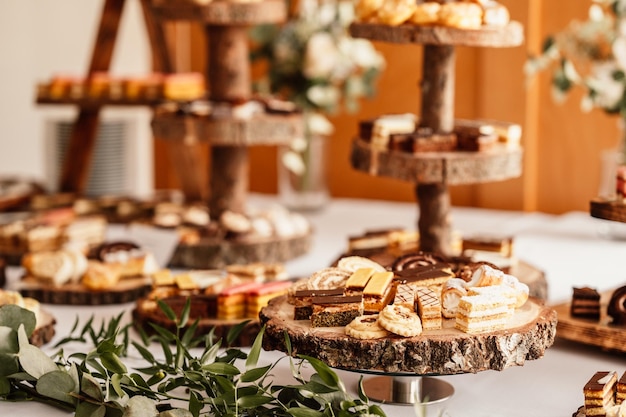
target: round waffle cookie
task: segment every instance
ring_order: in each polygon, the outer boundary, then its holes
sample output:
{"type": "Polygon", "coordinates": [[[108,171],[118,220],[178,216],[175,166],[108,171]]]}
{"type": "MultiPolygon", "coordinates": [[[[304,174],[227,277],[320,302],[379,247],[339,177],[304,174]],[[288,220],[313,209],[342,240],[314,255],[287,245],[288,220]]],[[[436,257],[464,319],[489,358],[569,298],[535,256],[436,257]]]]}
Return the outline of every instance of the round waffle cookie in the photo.
{"type": "Polygon", "coordinates": [[[380,326],[378,322],[378,314],[373,314],[369,315],[364,315],[357,317],[344,328],[347,335],[358,339],[376,339],[385,337],[389,335],[389,331],[380,326]]]}
{"type": "Polygon", "coordinates": [[[420,318],[416,313],[401,305],[388,305],[379,313],[378,322],[380,326],[392,333],[402,336],[408,337],[417,336],[422,333],[422,327],[420,318]]]}

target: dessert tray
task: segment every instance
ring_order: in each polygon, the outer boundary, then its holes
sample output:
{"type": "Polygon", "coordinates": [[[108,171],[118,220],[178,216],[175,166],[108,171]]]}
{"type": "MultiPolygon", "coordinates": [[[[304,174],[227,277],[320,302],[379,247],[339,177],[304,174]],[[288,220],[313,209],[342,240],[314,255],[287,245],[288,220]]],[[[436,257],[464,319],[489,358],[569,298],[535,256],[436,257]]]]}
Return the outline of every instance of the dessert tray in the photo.
{"type": "Polygon", "coordinates": [[[626,222],[626,205],[622,201],[598,198],[590,201],[590,215],[593,217],[608,220],[622,222],[626,222]]]}
{"type": "Polygon", "coordinates": [[[30,277],[25,277],[14,285],[13,289],[19,292],[25,297],[30,297],[35,299],[42,303],[51,304],[84,305],[98,305],[121,304],[135,301],[149,292],[152,286],[152,279],[149,277],[142,277],[126,278],[120,281],[113,287],[101,290],[96,290],[90,289],[80,283],[68,283],[58,286],[53,285],[30,277]]]}
{"type": "Polygon", "coordinates": [[[600,293],[600,317],[599,321],[574,317],[570,315],[570,302],[557,305],[553,307],[558,315],[557,334],[559,338],[599,347],[605,350],[619,352],[626,352],[626,327],[619,326],[611,324],[611,318],[607,313],[607,308],[613,292],[609,291],[600,293]]]}
{"type": "MultiPolygon", "coordinates": [[[[223,319],[200,317],[197,322],[197,326],[195,335],[206,335],[211,331],[216,340],[221,338],[225,341],[228,334],[235,326],[242,326],[241,331],[237,337],[231,341],[230,345],[235,346],[251,346],[260,330],[260,323],[258,319],[249,318],[245,319],[223,319]]],[[[132,314],[134,327],[145,331],[149,334],[154,333],[154,329],[151,325],[156,325],[176,333],[176,323],[167,318],[161,310],[157,309],[153,309],[148,312],[143,305],[151,301],[145,298],[142,298],[137,301],[137,307],[133,309],[132,314]]],[[[203,301],[197,297],[191,297],[191,309],[194,310],[194,304],[198,304],[202,307],[203,301]]],[[[179,309],[182,309],[182,306],[186,300],[181,298],[179,309]]]]}
{"type": "Polygon", "coordinates": [[[556,329],[557,316],[555,311],[539,302],[531,299],[517,311],[505,329],[481,334],[468,334],[454,328],[454,320],[445,320],[441,330],[429,330],[416,337],[390,337],[379,339],[357,339],[346,336],[343,327],[324,327],[312,328],[309,320],[294,320],[294,307],[288,303],[285,295],[270,301],[260,314],[261,323],[266,326],[263,345],[265,349],[286,351],[285,333],[290,337],[293,355],[303,354],[318,358],[333,367],[352,370],[368,370],[394,374],[405,373],[414,375],[447,375],[478,372],[488,370],[502,370],[512,366],[523,365],[526,360],[539,359],[553,342],[556,329]]]}

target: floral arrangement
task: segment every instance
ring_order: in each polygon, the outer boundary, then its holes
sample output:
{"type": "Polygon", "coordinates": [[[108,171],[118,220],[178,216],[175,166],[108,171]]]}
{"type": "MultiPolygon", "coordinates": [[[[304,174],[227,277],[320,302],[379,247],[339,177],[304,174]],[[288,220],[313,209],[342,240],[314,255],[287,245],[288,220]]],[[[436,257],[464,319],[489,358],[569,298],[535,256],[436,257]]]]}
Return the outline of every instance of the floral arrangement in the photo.
{"type": "MultiPolygon", "coordinates": [[[[359,99],[373,95],[375,91],[375,81],[385,65],[384,59],[368,40],[351,38],[347,30],[354,18],[354,6],[351,0],[300,0],[299,9],[295,16],[282,26],[267,25],[256,27],[251,34],[257,45],[252,54],[253,59],[262,59],[268,63],[267,76],[256,84],[256,89],[261,93],[272,94],[293,102],[305,112],[306,134],[328,135],[333,132],[333,127],[326,117],[344,108],[348,111],[357,111],[359,99]]],[[[307,147],[306,138],[301,138],[292,144],[292,154],[287,153],[283,161],[293,172],[301,172],[306,168],[298,162],[300,153],[307,147]]]]}
{"type": "Polygon", "coordinates": [[[620,114],[624,119],[626,112],[626,0],[592,0],[587,20],[583,21],[573,20],[563,31],[548,37],[545,41],[541,55],[530,59],[525,66],[527,74],[532,75],[549,67],[553,67],[552,82],[554,97],[558,100],[563,100],[574,87],[582,87],[586,92],[581,104],[581,109],[585,112],[597,107],[610,114],[620,114]]]}

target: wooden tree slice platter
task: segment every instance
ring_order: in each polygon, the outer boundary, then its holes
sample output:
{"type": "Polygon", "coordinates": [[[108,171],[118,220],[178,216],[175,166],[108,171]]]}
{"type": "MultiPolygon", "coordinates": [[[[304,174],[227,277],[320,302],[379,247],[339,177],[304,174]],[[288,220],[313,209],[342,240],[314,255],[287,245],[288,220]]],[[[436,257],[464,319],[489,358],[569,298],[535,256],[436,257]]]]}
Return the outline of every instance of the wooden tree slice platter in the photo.
{"type": "Polygon", "coordinates": [[[601,199],[595,199],[590,202],[590,214],[592,217],[619,222],[626,222],[626,205],[622,201],[601,199]]]}
{"type": "Polygon", "coordinates": [[[287,302],[287,296],[281,296],[270,301],[269,305],[261,310],[260,321],[266,327],[263,345],[264,349],[285,351],[285,332],[289,336],[293,350],[292,355],[303,354],[313,356],[333,367],[355,370],[365,370],[389,373],[407,373],[419,375],[445,375],[493,370],[502,370],[508,367],[523,365],[526,360],[541,358],[554,341],[557,318],[555,311],[531,299],[521,308],[516,311],[507,329],[475,335],[464,333],[454,328],[454,320],[444,320],[443,329],[426,331],[422,335],[408,338],[394,337],[379,339],[360,340],[346,336],[343,327],[312,328],[309,320],[293,321],[294,307],[287,302]]]}
{"type": "Polygon", "coordinates": [[[289,145],[295,137],[302,137],[304,125],[300,114],[279,115],[263,114],[245,120],[229,119],[220,119],[209,117],[189,117],[174,115],[156,115],[152,122],[152,129],[155,136],[160,139],[183,141],[184,140],[205,141],[215,146],[289,145]]]}
{"type": "Polygon", "coordinates": [[[446,183],[452,185],[469,184],[498,181],[519,177],[522,172],[522,148],[510,149],[503,145],[491,150],[482,152],[427,152],[416,154],[399,151],[374,151],[368,143],[360,139],[355,139],[352,144],[351,163],[353,168],[373,175],[384,176],[415,183],[428,184],[446,183]]]}
{"type": "Polygon", "coordinates": [[[39,315],[40,321],[34,331],[29,340],[32,345],[39,347],[49,342],[54,337],[55,333],[55,328],[56,320],[50,313],[45,310],[41,310],[39,315]]]}
{"type": "MultiPolygon", "coordinates": [[[[234,327],[247,320],[247,322],[238,337],[233,341],[232,346],[251,346],[260,330],[260,323],[258,318],[252,319],[245,319],[223,320],[211,318],[200,318],[195,336],[205,335],[211,331],[213,331],[216,338],[223,338],[222,346],[226,346],[226,337],[229,331],[234,327]]],[[[147,313],[139,307],[132,310],[133,324],[137,329],[142,329],[149,334],[153,334],[155,332],[151,324],[155,324],[165,328],[176,333],[176,324],[170,320],[160,311],[155,311],[147,313]]],[[[138,300],[138,307],[142,302],[144,300],[138,300]]],[[[184,332],[186,327],[181,330],[184,332]]]]}
{"type": "Polygon", "coordinates": [[[605,350],[621,352],[626,352],[626,327],[615,326],[611,324],[612,319],[607,314],[607,307],[613,292],[609,291],[601,294],[600,304],[601,316],[599,321],[578,318],[570,316],[570,303],[568,302],[553,307],[558,315],[557,336],[564,339],[599,347],[605,350]]]}
{"type": "Polygon", "coordinates": [[[91,290],[79,283],[71,283],[56,287],[42,282],[31,277],[25,277],[17,283],[13,289],[18,291],[25,297],[30,297],[35,299],[42,303],[53,304],[82,305],[100,305],[119,304],[133,302],[145,295],[151,290],[152,284],[151,278],[143,277],[122,279],[114,288],[99,291],[91,290]]]}
{"type": "Polygon", "coordinates": [[[168,20],[189,20],[200,21],[205,24],[214,25],[252,25],[270,23],[279,23],[285,21],[287,17],[287,10],[284,0],[268,0],[244,2],[218,1],[213,1],[203,5],[193,3],[189,1],[171,0],[153,0],[151,7],[157,19],[168,20]]]}
{"type": "Polygon", "coordinates": [[[118,99],[106,98],[87,98],[89,97],[77,99],[69,98],[54,99],[48,98],[37,98],[36,104],[49,105],[76,105],[82,108],[96,108],[104,106],[156,106],[163,100],[156,100],[138,99],[134,100],[123,98],[118,99]]]}
{"type": "Polygon", "coordinates": [[[307,253],[311,246],[311,234],[289,238],[274,238],[262,240],[245,242],[216,239],[204,239],[195,244],[179,244],[169,262],[170,267],[181,267],[203,269],[223,268],[228,265],[239,264],[245,264],[255,262],[285,262],[307,253]]]}
{"type": "Polygon", "coordinates": [[[513,47],[521,45],[524,40],[523,26],[518,22],[510,22],[507,26],[501,27],[486,26],[477,30],[460,29],[441,26],[422,26],[410,24],[405,24],[397,26],[391,26],[375,23],[353,23],[350,27],[351,36],[392,43],[409,43],[443,45],[453,45],[477,47],[513,47]]]}

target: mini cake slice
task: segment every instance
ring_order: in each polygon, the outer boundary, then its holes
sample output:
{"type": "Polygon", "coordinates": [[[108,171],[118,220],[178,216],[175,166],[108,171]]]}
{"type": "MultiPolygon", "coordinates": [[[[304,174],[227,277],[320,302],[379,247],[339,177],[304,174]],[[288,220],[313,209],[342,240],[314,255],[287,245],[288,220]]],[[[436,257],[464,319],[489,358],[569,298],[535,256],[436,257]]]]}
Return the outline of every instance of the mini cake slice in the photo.
{"type": "Polygon", "coordinates": [[[600,295],[597,290],[589,287],[583,287],[581,288],[573,288],[572,302],[570,308],[570,316],[595,320],[600,320],[600,295]]]}
{"type": "Polygon", "coordinates": [[[605,416],[608,408],[614,405],[614,400],[617,384],[617,372],[600,371],[595,373],[591,379],[586,383],[583,389],[584,397],[585,412],[586,416],[605,416]]]}
{"type": "Polygon", "coordinates": [[[441,302],[440,297],[437,292],[427,287],[417,287],[415,294],[415,309],[420,317],[423,329],[426,330],[440,329],[442,326],[442,321],[441,302]]]}
{"type": "Polygon", "coordinates": [[[296,290],[291,293],[291,288],[289,297],[290,303],[294,305],[294,320],[309,320],[313,311],[312,298],[318,296],[340,296],[344,295],[344,288],[336,288],[334,289],[322,289],[318,290],[302,289],[296,290]]]}
{"type": "Polygon", "coordinates": [[[411,310],[411,311],[415,311],[415,305],[416,301],[415,296],[415,287],[411,285],[407,284],[398,284],[396,290],[393,302],[394,305],[400,305],[405,307],[411,310]]]}
{"type": "Polygon", "coordinates": [[[448,265],[440,264],[436,264],[415,268],[409,268],[398,271],[395,272],[395,280],[399,282],[421,287],[440,286],[444,284],[450,279],[454,278],[454,274],[450,270],[448,265]]]}
{"type": "Polygon", "coordinates": [[[455,323],[455,327],[460,330],[469,333],[478,333],[503,329],[513,313],[513,311],[505,298],[489,294],[480,294],[482,295],[465,296],[460,298],[455,323]]]}
{"type": "Polygon", "coordinates": [[[312,297],[311,327],[330,327],[345,326],[357,317],[363,314],[363,296],[359,295],[353,296],[330,296],[312,297]]]}
{"type": "Polygon", "coordinates": [[[250,291],[257,288],[260,284],[252,282],[253,283],[244,283],[228,287],[219,292],[217,299],[217,319],[239,319],[245,317],[246,307],[246,294],[250,291]]]}
{"type": "Polygon", "coordinates": [[[393,289],[395,286],[391,284],[395,275],[391,272],[375,272],[363,290],[363,307],[366,312],[378,312],[391,302],[394,295],[393,289]]]}
{"type": "Polygon", "coordinates": [[[359,293],[362,293],[367,284],[372,276],[376,271],[372,268],[359,268],[349,277],[347,281],[345,286],[347,295],[355,295],[359,293]]]}
{"type": "Polygon", "coordinates": [[[256,288],[254,288],[247,293],[246,298],[246,316],[255,318],[258,317],[260,310],[267,305],[270,299],[287,293],[288,290],[291,285],[291,281],[273,281],[261,284],[256,288]]]}

